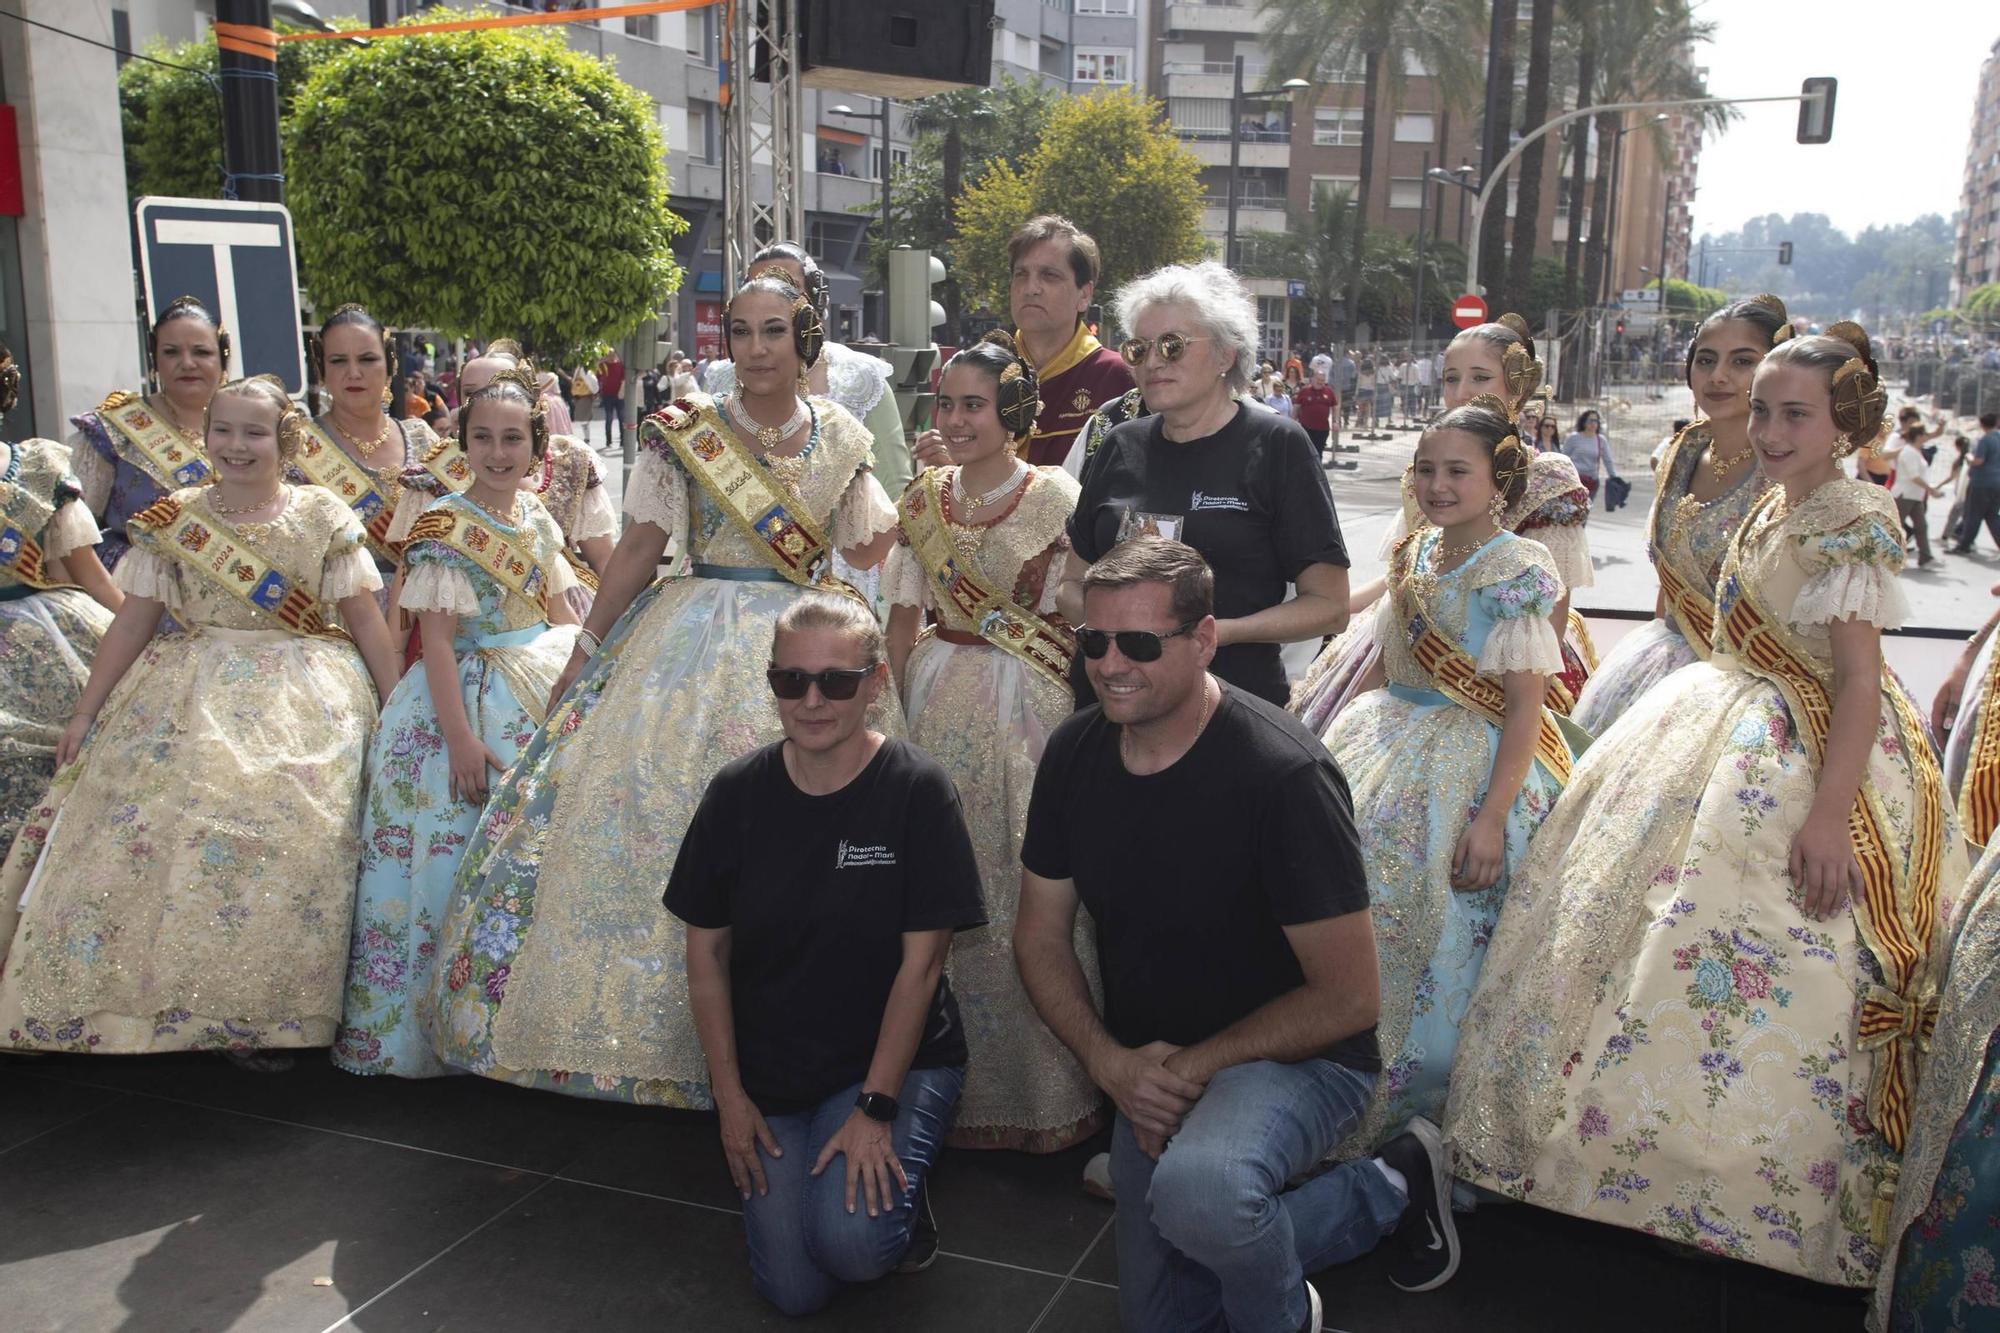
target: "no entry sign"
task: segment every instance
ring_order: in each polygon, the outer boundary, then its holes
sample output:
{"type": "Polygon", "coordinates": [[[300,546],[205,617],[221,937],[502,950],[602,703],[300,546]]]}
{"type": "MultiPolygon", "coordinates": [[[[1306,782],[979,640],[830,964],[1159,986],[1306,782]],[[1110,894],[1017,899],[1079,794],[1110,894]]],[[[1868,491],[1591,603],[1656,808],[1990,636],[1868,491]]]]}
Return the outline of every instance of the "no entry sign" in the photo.
{"type": "Polygon", "coordinates": [[[1453,324],[1459,329],[1468,329],[1485,322],[1488,314],[1488,307],[1483,298],[1475,294],[1466,294],[1459,297],[1453,302],[1451,316],[1453,324]]]}

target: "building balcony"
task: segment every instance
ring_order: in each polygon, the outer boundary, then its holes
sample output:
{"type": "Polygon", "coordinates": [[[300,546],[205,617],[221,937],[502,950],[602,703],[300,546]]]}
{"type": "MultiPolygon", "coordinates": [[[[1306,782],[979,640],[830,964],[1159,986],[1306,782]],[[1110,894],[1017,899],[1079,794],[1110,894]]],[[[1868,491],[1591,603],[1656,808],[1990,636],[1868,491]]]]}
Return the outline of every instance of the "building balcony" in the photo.
{"type": "MultiPolygon", "coordinates": [[[[1228,62],[1165,62],[1162,71],[1165,95],[1170,98],[1231,99],[1233,91],[1233,69],[1228,62]]],[[[1248,87],[1254,80],[1246,66],[1245,80],[1248,87]]]]}
{"type": "MultiPolygon", "coordinates": [[[[1288,168],[1291,164],[1291,150],[1289,138],[1280,140],[1242,141],[1238,150],[1238,164],[1244,168],[1288,168]]],[[[1181,141],[1204,166],[1227,168],[1230,158],[1230,144],[1227,138],[1191,138],[1184,130],[1181,141]]]]}
{"type": "MultiPolygon", "coordinates": [[[[1253,231],[1284,232],[1289,228],[1287,214],[1280,201],[1261,199],[1239,201],[1237,212],[1237,230],[1239,237],[1253,231]]],[[[1202,215],[1201,228],[1205,234],[1219,237],[1227,234],[1228,216],[1226,207],[1211,198],[1202,215]]]]}
{"type": "Polygon", "coordinates": [[[1260,34],[1260,11],[1256,5],[1225,0],[1211,0],[1205,3],[1172,3],[1167,6],[1165,26],[1169,31],[1190,32],[1214,32],[1249,35],[1260,34]]]}

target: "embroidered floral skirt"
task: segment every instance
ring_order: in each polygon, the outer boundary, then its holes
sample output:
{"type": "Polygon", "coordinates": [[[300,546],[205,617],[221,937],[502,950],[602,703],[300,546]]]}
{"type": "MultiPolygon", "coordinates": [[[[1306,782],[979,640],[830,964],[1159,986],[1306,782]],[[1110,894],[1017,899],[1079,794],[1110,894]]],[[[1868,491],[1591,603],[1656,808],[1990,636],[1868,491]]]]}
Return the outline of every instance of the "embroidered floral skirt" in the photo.
{"type": "Polygon", "coordinates": [[[1702,659],[1671,620],[1655,618],[1624,636],[1590,676],[1572,713],[1572,720],[1593,736],[1603,733],[1645,692],[1680,668],[1702,659]]]}
{"type": "MultiPolygon", "coordinates": [[[[911,741],[943,765],[959,790],[981,873],[988,926],[954,936],[948,968],[970,1051],[967,1076],[949,1142],[956,1146],[1058,1151],[1088,1137],[1102,1121],[1103,1098],[1073,1057],[1039,1019],[1020,981],[1011,946],[1021,879],[1019,853],[1035,771],[1048,735],[1073,709],[1072,692],[999,648],[948,643],[932,635],[919,643],[906,666],[911,741]]],[[[1094,935],[1085,914],[1079,914],[1074,942],[1094,994],[1098,991],[1094,935]]]]}
{"type": "Polygon", "coordinates": [[[65,770],[23,830],[0,872],[0,908],[19,907],[20,917],[0,978],[0,1032],[12,1046],[104,1053],[329,1045],[339,1013],[358,858],[364,759],[377,708],[373,686],[351,644],[275,631],[203,628],[154,638],[111,696],[78,763],[65,770]]]}
{"type": "Polygon", "coordinates": [[[55,747],[86,682],[98,644],[110,625],[113,614],[80,590],[58,589],[0,601],[0,857],[4,855],[29,812],[46,793],[53,775],[55,747]]]}
{"type": "MultiPolygon", "coordinates": [[[[1881,975],[1848,910],[1824,922],[1807,918],[1787,870],[1791,844],[1811,805],[1818,777],[1779,692],[1745,671],[1697,662],[1645,694],[1590,747],[1516,873],[1463,1028],[1445,1127],[1458,1175],[1549,1209],[1659,1235],[1720,1254],[1834,1284],[1868,1286],[1879,1266],[1870,1213],[1897,1159],[1865,1116],[1874,1056],[1856,1043],[1859,1002],[1881,975]]],[[[1915,784],[1893,711],[1885,704],[1867,770],[1897,856],[1911,845],[1915,784]]],[[[1948,821],[1940,885],[1954,890],[1966,873],[1955,821],[1948,821]]]]}
{"type": "MultiPolygon", "coordinates": [[[[432,1014],[428,1011],[429,983],[451,887],[482,808],[451,797],[449,755],[431,696],[427,670],[420,666],[406,674],[386,702],[370,751],[359,879],[350,944],[344,1014],[332,1054],[336,1065],[355,1073],[427,1077],[449,1072],[431,1049],[432,1014]]],[[[507,765],[526,746],[574,644],[575,629],[537,626],[459,643],[457,674],[465,713],[480,741],[507,765]]]]}
{"type": "Polygon", "coordinates": [[[1289,709],[1316,735],[1325,738],[1335,718],[1359,694],[1361,682],[1381,656],[1375,633],[1377,618],[1373,610],[1353,616],[1348,628],[1322,649],[1296,688],[1289,709]]]}
{"type": "MultiPolygon", "coordinates": [[[[461,868],[440,938],[440,963],[431,980],[436,1050],[447,1063],[504,1081],[595,1097],[680,1106],[708,1106],[706,1067],[687,997],[685,933],[661,902],[683,836],[709,780],[723,765],[783,735],[764,676],[776,619],[802,592],[790,583],[679,577],[649,586],[613,627],[600,651],[492,793],[461,868]]],[[[885,690],[868,725],[900,736],[900,704],[885,690]]]]}
{"type": "Polygon", "coordinates": [[[1449,883],[1456,845],[1483,801],[1499,736],[1498,728],[1434,691],[1397,686],[1362,693],[1330,724],[1326,744],[1348,780],[1367,873],[1383,1000],[1378,1029],[1384,1068],[1368,1113],[1341,1152],[1348,1156],[1374,1148],[1414,1114],[1440,1120],[1464,1016],[1514,867],[1559,791],[1554,778],[1536,762],[1505,819],[1502,878],[1494,885],[1475,892],[1458,892],[1449,883]]]}

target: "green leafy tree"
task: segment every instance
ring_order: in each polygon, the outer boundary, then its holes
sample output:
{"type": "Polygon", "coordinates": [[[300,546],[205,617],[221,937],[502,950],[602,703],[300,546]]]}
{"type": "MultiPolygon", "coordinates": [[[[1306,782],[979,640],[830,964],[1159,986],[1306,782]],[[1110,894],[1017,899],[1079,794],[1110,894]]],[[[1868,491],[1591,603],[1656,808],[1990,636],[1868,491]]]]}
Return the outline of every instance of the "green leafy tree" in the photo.
{"type": "Polygon", "coordinates": [[[1969,325],[1984,330],[2000,330],[2000,283],[1990,283],[1977,288],[1969,293],[1961,305],[1958,314],[1969,325]]]}
{"type": "Polygon", "coordinates": [[[1006,310],[1008,277],[1007,239],[1023,220],[1039,212],[1063,213],[1097,240],[1104,260],[1098,290],[1108,294],[1124,281],[1166,264],[1198,260],[1209,248],[1201,232],[1200,161],[1185,148],[1166,123],[1160,103],[1121,89],[1083,97],[1065,96],[1052,109],[1040,143],[1019,169],[998,161],[958,198],[955,253],[967,298],[998,312],[1006,310]]]}
{"type": "MultiPolygon", "coordinates": [[[[1392,106],[1407,81],[1412,65],[1420,62],[1451,108],[1463,110],[1468,92],[1484,85],[1477,44],[1467,36],[1484,31],[1484,6],[1476,0],[1263,0],[1262,15],[1275,78],[1302,77],[1314,82],[1316,93],[1358,64],[1362,72],[1362,116],[1358,198],[1359,216],[1366,219],[1373,195],[1375,146],[1383,92],[1389,93],[1392,106]]],[[[1358,282],[1364,261],[1365,227],[1351,232],[1350,278],[1358,282]]],[[[1360,307],[1358,289],[1349,288],[1347,306],[1350,325],[1360,307]]]]}
{"type": "Polygon", "coordinates": [[[544,352],[565,356],[623,334],[656,313],[681,280],[669,243],[687,224],[669,210],[663,147],[650,103],[600,60],[571,51],[559,34],[510,28],[380,41],[322,65],[301,92],[286,126],[287,186],[303,259],[320,306],[359,300],[388,323],[429,327],[457,337],[507,333],[544,352]]]}
{"type": "MultiPolygon", "coordinates": [[[[1414,242],[1389,228],[1368,227],[1360,247],[1362,259],[1358,274],[1353,267],[1353,231],[1360,221],[1351,191],[1322,183],[1315,190],[1311,210],[1291,214],[1285,232],[1251,232],[1242,239],[1243,271],[1249,276],[1304,281],[1308,308],[1317,329],[1332,330],[1336,305],[1350,288],[1359,292],[1360,316],[1383,337],[1411,337],[1411,316],[1419,261],[1414,242]]],[[[1420,264],[1424,272],[1423,319],[1426,327],[1447,315],[1451,297],[1450,274],[1463,272],[1464,256],[1457,246],[1427,244],[1420,264]]]]}

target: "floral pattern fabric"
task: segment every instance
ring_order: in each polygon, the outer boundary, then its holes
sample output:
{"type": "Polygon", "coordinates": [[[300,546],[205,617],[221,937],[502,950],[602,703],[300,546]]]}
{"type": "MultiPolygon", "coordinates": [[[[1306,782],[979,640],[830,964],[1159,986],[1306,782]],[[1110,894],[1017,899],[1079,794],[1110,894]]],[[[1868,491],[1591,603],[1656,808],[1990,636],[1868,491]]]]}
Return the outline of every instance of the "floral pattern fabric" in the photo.
{"type": "MultiPolygon", "coordinates": [[[[1816,793],[1817,770],[1779,691],[1722,654],[1679,670],[1645,694],[1589,748],[1514,876],[1464,1028],[1445,1121],[1457,1174],[1513,1197],[1576,1216],[1616,1224],[1831,1284],[1868,1286],[1881,1260],[1870,1225],[1877,1197],[1893,1185],[1897,1157],[1866,1116],[1874,1054],[1857,1039],[1858,1008],[1882,971],[1860,940],[1850,908],[1823,922],[1806,917],[1787,868],[1791,846],[1816,793]]],[[[1833,481],[1749,543],[1737,575],[1820,671],[1832,671],[1827,627],[1798,617],[1806,595],[1872,570],[1871,602],[1886,614],[1902,549],[1894,515],[1878,488],[1833,481]]],[[[1891,847],[1910,846],[1916,782],[1908,755],[1924,738],[1903,734],[1887,673],[1865,779],[1879,800],[1891,847]]],[[[1949,821],[1939,881],[1921,890],[1941,893],[1964,878],[1956,821],[1949,821]]]]}
{"type": "MultiPolygon", "coordinates": [[[[428,988],[455,874],[479,818],[480,807],[451,797],[448,749],[432,698],[427,668],[407,672],[385,703],[368,759],[368,791],[342,1023],[333,1048],[334,1063],[354,1073],[426,1077],[448,1072],[432,1049],[428,988]]],[[[575,645],[575,626],[549,626],[541,606],[510,591],[471,559],[438,541],[419,541],[405,549],[406,608],[414,612],[455,609],[457,598],[426,599],[418,593],[420,570],[461,582],[477,612],[459,615],[454,646],[462,707],[478,738],[504,765],[510,765],[546,714],[545,700],[575,645]]],[[[547,570],[565,570],[562,534],[553,519],[533,496],[520,496],[517,524],[490,515],[463,495],[450,495],[430,507],[463,507],[526,550],[547,570]]]]}

